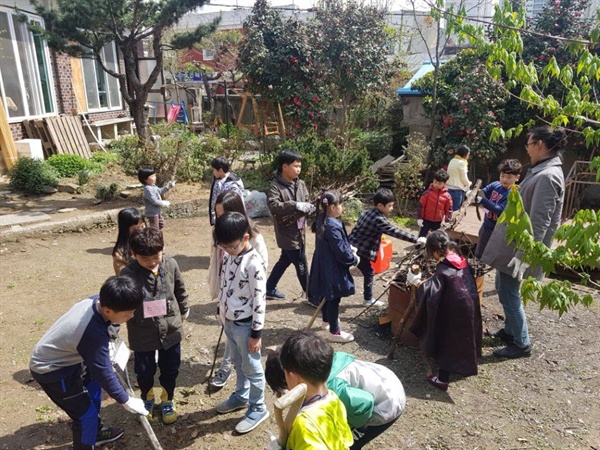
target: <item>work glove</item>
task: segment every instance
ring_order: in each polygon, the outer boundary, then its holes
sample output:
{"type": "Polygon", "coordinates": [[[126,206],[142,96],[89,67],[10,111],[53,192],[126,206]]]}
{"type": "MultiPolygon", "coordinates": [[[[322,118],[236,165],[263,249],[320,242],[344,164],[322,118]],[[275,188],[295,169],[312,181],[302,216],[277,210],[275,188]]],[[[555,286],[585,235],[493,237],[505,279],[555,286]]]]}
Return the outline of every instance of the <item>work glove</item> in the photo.
{"type": "Polygon", "coordinates": [[[413,270],[408,270],[407,275],[407,282],[412,285],[416,287],[417,286],[421,283],[422,273],[415,274],[411,271],[413,270]]]}
{"type": "Polygon", "coordinates": [[[190,314],[190,310],[189,307],[185,314],[182,315],[181,318],[182,316],[182,321],[184,321],[188,319],[190,314]]]}
{"type": "Polygon", "coordinates": [[[416,244],[419,245],[425,245],[426,241],[426,237],[419,237],[417,240],[416,244]]]}
{"type": "Polygon", "coordinates": [[[479,204],[485,196],[485,194],[483,190],[478,190],[476,198],[476,203],[479,204]]]}
{"type": "Polygon", "coordinates": [[[279,445],[275,436],[271,434],[269,442],[266,448],[268,450],[282,450],[282,449],[279,445]]]}
{"type": "Polygon", "coordinates": [[[167,200],[163,200],[161,203],[161,207],[165,207],[167,208],[171,206],[171,202],[167,200]]]}
{"type": "Polygon", "coordinates": [[[424,223],[423,220],[424,219],[418,219],[417,222],[417,226],[418,224],[419,228],[422,228],[424,223]]]}
{"type": "Polygon", "coordinates": [[[356,255],[355,254],[356,260],[356,264],[354,265],[358,266],[359,265],[361,260],[360,256],[356,255]]]}
{"type": "Polygon", "coordinates": [[[518,281],[522,281],[525,271],[531,266],[527,263],[522,261],[517,257],[513,257],[509,263],[508,263],[507,267],[515,267],[512,273],[512,277],[518,279],[518,281]]]}
{"type": "Polygon", "coordinates": [[[351,245],[351,247],[350,245],[352,253],[356,256],[358,256],[357,253],[358,249],[356,247],[351,245]]]}
{"type": "Polygon", "coordinates": [[[177,181],[173,180],[168,182],[167,187],[168,189],[172,189],[175,186],[176,182],[177,181]]]}
{"type": "Polygon", "coordinates": [[[122,405],[126,410],[134,414],[139,414],[145,416],[149,414],[144,405],[144,401],[142,399],[133,397],[130,396],[127,402],[122,405]]]}
{"type": "Polygon", "coordinates": [[[308,202],[297,202],[296,205],[296,209],[306,214],[309,214],[315,211],[315,206],[308,202]]]}

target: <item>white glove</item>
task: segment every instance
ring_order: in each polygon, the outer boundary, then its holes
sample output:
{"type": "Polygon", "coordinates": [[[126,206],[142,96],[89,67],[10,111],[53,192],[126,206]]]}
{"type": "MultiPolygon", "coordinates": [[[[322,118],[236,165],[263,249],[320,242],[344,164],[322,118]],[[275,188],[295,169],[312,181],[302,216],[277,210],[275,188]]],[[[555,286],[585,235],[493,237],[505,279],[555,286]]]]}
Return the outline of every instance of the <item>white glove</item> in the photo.
{"type": "Polygon", "coordinates": [[[176,184],[175,180],[173,180],[168,182],[167,187],[168,189],[172,189],[175,185],[176,184]]]}
{"type": "Polygon", "coordinates": [[[361,260],[360,256],[356,255],[355,255],[357,260],[356,262],[356,266],[358,266],[359,265],[361,260]]]}
{"type": "Polygon", "coordinates": [[[509,263],[508,263],[507,267],[514,267],[513,274],[512,272],[512,277],[518,279],[518,281],[522,281],[525,271],[531,266],[527,263],[522,261],[517,257],[513,257],[509,263]]]}
{"type": "Polygon", "coordinates": [[[134,414],[139,414],[145,416],[149,414],[144,405],[144,401],[142,399],[133,397],[130,396],[127,402],[122,405],[126,410],[134,414]]]}
{"type": "Polygon", "coordinates": [[[315,206],[310,203],[306,202],[297,202],[296,205],[296,209],[306,214],[309,214],[315,211],[315,206]]]}
{"type": "Polygon", "coordinates": [[[190,314],[190,308],[188,308],[187,312],[180,317],[182,317],[182,321],[184,321],[188,319],[190,314]]]}
{"type": "Polygon", "coordinates": [[[161,205],[162,207],[166,207],[167,208],[171,206],[171,202],[167,200],[163,200],[165,201],[162,201],[161,205]]]}
{"type": "Polygon", "coordinates": [[[419,228],[422,228],[423,226],[423,219],[418,219],[417,222],[417,226],[418,224],[419,228]]]}
{"type": "Polygon", "coordinates": [[[425,245],[427,239],[425,238],[427,237],[419,237],[417,240],[417,245],[425,245]]]}
{"type": "Polygon", "coordinates": [[[465,196],[467,197],[471,194],[472,190],[470,189],[467,191],[466,192],[465,196]]]}
{"type": "Polygon", "coordinates": [[[351,247],[350,245],[352,253],[356,256],[358,256],[357,253],[358,249],[355,247],[351,245],[351,247]]]}
{"type": "Polygon", "coordinates": [[[268,450],[282,450],[282,449],[279,445],[275,436],[271,434],[269,442],[266,448],[268,450]]]}
{"type": "Polygon", "coordinates": [[[407,282],[412,285],[417,286],[421,283],[422,273],[415,274],[411,271],[413,270],[408,270],[407,275],[407,282]]]}

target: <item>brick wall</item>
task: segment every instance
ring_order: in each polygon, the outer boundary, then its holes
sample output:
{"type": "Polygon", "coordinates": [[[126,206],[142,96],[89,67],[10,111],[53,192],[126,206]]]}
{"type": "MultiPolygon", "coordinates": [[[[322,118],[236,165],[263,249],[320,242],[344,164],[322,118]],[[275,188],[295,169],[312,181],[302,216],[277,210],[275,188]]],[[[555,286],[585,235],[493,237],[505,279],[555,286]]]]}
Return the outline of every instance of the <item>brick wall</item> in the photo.
{"type": "Polygon", "coordinates": [[[57,101],[58,111],[59,114],[70,114],[72,109],[77,109],[76,100],[71,81],[72,75],[70,57],[66,54],[52,51],[52,55],[54,72],[54,77],[57,101]]]}

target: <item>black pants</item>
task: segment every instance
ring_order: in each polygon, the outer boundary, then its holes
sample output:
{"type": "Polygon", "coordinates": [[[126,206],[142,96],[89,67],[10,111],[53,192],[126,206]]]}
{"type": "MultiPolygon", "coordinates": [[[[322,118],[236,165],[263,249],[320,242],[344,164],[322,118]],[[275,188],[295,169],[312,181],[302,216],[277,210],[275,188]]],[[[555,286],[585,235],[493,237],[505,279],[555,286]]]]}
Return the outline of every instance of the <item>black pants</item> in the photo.
{"type": "Polygon", "coordinates": [[[96,441],[97,434],[102,428],[102,422],[99,416],[101,401],[101,387],[87,375],[82,375],[82,371],[79,367],[75,373],[56,382],[50,383],[39,382],[36,378],[36,373],[31,374],[37,380],[42,388],[53,402],[64,411],[72,420],[73,446],[74,450],[92,450],[96,441]]]}
{"type": "Polygon", "coordinates": [[[280,257],[274,266],[266,283],[267,292],[273,291],[291,263],[295,266],[297,277],[304,292],[307,292],[307,263],[305,255],[301,249],[287,250],[282,249],[280,257]]]}
{"type": "Polygon", "coordinates": [[[364,300],[371,300],[373,296],[373,282],[375,273],[370,260],[366,257],[360,256],[360,261],[357,267],[361,272],[363,276],[364,280],[364,300]]]}
{"type": "Polygon", "coordinates": [[[438,230],[441,226],[441,220],[440,222],[436,222],[423,219],[423,225],[420,230],[418,236],[419,237],[426,237],[429,232],[429,231],[433,231],[438,230]]]}
{"type": "MultiPolygon", "coordinates": [[[[175,387],[181,361],[181,349],[180,342],[166,350],[162,349],[158,349],[158,368],[160,369],[159,382],[166,392],[169,400],[173,399],[175,387]]],[[[148,394],[154,386],[154,378],[157,367],[155,356],[155,351],[141,352],[134,352],[134,368],[141,393],[141,398],[146,399],[148,394]]]]}
{"type": "Polygon", "coordinates": [[[396,422],[399,419],[397,418],[383,425],[373,426],[367,426],[353,431],[353,435],[357,435],[361,437],[355,440],[353,444],[350,448],[350,450],[361,450],[367,443],[371,441],[384,432],[396,422]]]}
{"type": "Polygon", "coordinates": [[[330,333],[335,334],[340,331],[339,324],[339,305],[341,300],[340,296],[332,299],[327,300],[321,311],[322,315],[323,322],[328,322],[330,327],[329,329],[330,333]]]}

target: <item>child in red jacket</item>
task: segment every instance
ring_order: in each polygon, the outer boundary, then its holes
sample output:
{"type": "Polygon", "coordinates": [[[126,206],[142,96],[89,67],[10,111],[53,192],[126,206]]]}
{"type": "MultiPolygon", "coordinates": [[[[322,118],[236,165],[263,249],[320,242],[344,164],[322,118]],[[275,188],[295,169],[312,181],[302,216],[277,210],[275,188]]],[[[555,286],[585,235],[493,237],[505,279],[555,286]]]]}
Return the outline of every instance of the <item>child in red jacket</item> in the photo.
{"type": "Polygon", "coordinates": [[[434,173],[433,183],[429,187],[422,195],[420,199],[417,212],[418,217],[417,224],[420,226],[419,237],[426,237],[429,231],[438,230],[441,226],[443,220],[450,221],[452,213],[452,199],[446,187],[446,183],[449,178],[448,174],[445,170],[441,169],[434,173]]]}

